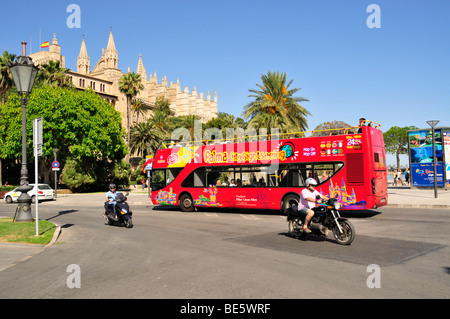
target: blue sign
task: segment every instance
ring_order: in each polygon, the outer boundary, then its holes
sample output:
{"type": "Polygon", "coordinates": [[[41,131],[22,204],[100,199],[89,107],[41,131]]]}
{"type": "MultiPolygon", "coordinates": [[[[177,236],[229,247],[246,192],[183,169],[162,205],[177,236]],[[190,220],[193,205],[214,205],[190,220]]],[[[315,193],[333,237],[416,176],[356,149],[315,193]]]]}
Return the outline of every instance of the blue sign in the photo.
{"type": "Polygon", "coordinates": [[[52,163],[52,167],[55,168],[59,168],[60,165],[59,162],[55,161],[53,162],[52,163]]]}
{"type": "MultiPolygon", "coordinates": [[[[433,163],[411,163],[411,172],[412,186],[417,187],[434,187],[434,178],[433,163]]],[[[436,164],[437,186],[442,187],[444,186],[443,179],[443,166],[442,162],[436,164]]]]}

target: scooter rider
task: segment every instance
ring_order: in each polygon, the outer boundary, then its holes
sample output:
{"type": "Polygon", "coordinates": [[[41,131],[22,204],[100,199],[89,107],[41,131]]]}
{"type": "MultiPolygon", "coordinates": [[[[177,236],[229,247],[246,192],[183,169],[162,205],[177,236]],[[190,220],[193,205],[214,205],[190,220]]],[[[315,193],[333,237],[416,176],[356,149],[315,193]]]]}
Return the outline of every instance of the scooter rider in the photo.
{"type": "Polygon", "coordinates": [[[300,213],[306,214],[305,221],[303,225],[303,231],[310,234],[311,230],[309,230],[308,225],[314,215],[312,208],[316,206],[316,199],[318,195],[322,200],[326,200],[328,198],[321,195],[315,188],[317,185],[317,181],[313,178],[307,178],[305,182],[306,188],[302,190],[300,196],[300,200],[298,208],[300,213]]]}
{"type": "Polygon", "coordinates": [[[112,183],[112,184],[109,185],[109,190],[106,194],[106,200],[105,205],[104,205],[107,212],[115,218],[116,216],[115,208],[116,202],[116,198],[117,194],[116,185],[112,183]]]}

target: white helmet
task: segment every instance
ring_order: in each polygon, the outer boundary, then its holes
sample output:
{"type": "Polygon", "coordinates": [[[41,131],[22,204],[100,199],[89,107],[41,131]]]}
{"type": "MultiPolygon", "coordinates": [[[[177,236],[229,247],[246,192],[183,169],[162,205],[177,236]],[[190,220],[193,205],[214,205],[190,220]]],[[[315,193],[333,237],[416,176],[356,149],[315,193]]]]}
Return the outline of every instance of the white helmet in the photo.
{"type": "Polygon", "coordinates": [[[318,183],[317,182],[314,178],[307,178],[305,182],[306,183],[306,187],[309,187],[311,185],[317,186],[318,183]]]}

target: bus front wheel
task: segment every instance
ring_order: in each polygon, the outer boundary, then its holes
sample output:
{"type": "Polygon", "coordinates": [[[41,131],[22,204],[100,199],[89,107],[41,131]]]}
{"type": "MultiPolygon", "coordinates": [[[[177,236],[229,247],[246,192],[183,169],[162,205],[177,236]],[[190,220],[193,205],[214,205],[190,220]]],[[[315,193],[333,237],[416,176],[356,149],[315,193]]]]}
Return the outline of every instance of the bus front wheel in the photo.
{"type": "Polygon", "coordinates": [[[194,207],[192,197],[188,194],[183,194],[180,199],[179,201],[179,205],[182,211],[185,212],[190,212],[194,211],[194,207]]]}
{"type": "Polygon", "coordinates": [[[291,194],[287,196],[286,196],[282,204],[282,212],[285,213],[288,208],[294,205],[298,206],[299,202],[299,198],[297,195],[291,194]]]}

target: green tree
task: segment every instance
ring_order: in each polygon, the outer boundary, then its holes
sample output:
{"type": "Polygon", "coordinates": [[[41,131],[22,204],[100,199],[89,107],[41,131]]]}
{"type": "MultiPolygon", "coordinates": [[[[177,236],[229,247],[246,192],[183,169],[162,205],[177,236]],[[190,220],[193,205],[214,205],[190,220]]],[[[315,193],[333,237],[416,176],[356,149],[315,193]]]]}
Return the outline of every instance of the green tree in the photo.
{"type": "Polygon", "coordinates": [[[129,163],[124,160],[122,160],[117,162],[114,166],[112,173],[112,179],[117,185],[128,186],[129,184],[129,177],[131,174],[131,167],[130,163],[129,163]]]}
{"type": "Polygon", "coordinates": [[[140,122],[139,121],[139,117],[141,114],[143,118],[151,109],[151,107],[147,104],[144,103],[142,99],[136,98],[135,97],[132,101],[131,107],[134,112],[136,115],[136,123],[140,122]]]}
{"type": "Polygon", "coordinates": [[[66,88],[75,88],[75,86],[73,85],[71,77],[66,74],[70,69],[60,67],[60,61],[49,60],[47,63],[41,65],[38,72],[36,79],[36,86],[48,85],[52,86],[56,86],[66,88]]]}
{"type": "MultiPolygon", "coordinates": [[[[4,105],[7,91],[14,86],[12,77],[9,66],[9,62],[13,62],[16,56],[5,51],[0,56],[0,95],[1,103],[4,105]]],[[[0,156],[0,187],[3,181],[2,174],[2,159],[0,156]]]]}
{"type": "Polygon", "coordinates": [[[295,97],[294,94],[300,90],[300,88],[288,89],[294,80],[287,81],[286,73],[270,72],[261,76],[262,84],[257,84],[260,90],[249,89],[252,94],[248,96],[254,98],[253,101],[244,106],[243,118],[248,121],[248,125],[257,129],[266,128],[269,133],[271,128],[278,128],[281,132],[305,130],[308,128],[306,116],[311,114],[299,103],[309,101],[302,97],[295,97]]]}
{"type": "Polygon", "coordinates": [[[131,128],[130,151],[132,153],[136,152],[143,157],[154,154],[159,144],[164,137],[164,132],[154,127],[151,120],[143,122],[137,124],[131,128]]]}
{"type": "Polygon", "coordinates": [[[14,61],[15,57],[17,57],[13,54],[11,54],[6,51],[4,51],[2,55],[0,57],[0,95],[2,104],[6,103],[5,102],[6,93],[10,88],[14,86],[14,85],[11,73],[9,67],[9,63],[14,61]]]}
{"type": "Polygon", "coordinates": [[[351,126],[345,122],[335,120],[330,122],[325,122],[321,124],[318,125],[314,130],[314,136],[338,135],[346,133],[344,130],[338,130],[336,129],[346,128],[350,128],[351,126]]]}
{"type": "Polygon", "coordinates": [[[155,107],[153,110],[154,113],[161,113],[167,117],[172,117],[176,114],[170,109],[170,103],[169,99],[164,98],[163,96],[160,96],[156,98],[155,107]]]}
{"type": "Polygon", "coordinates": [[[119,81],[119,90],[126,95],[127,99],[127,129],[126,127],[127,135],[127,142],[130,143],[131,133],[131,123],[130,119],[131,113],[131,102],[134,97],[144,88],[140,75],[133,72],[129,72],[123,76],[119,81]]]}
{"type": "Polygon", "coordinates": [[[222,119],[225,123],[225,127],[232,128],[241,128],[245,129],[247,125],[247,124],[243,119],[239,117],[235,117],[234,115],[224,112],[218,112],[217,118],[222,119]]]}
{"type": "Polygon", "coordinates": [[[408,148],[408,135],[407,131],[409,130],[418,129],[414,126],[401,127],[393,126],[386,132],[382,134],[384,139],[386,152],[392,154],[396,154],[397,166],[397,170],[400,170],[400,154],[407,154],[408,148]]]}
{"type": "Polygon", "coordinates": [[[191,142],[198,142],[202,140],[202,132],[199,132],[195,131],[195,121],[199,121],[201,120],[200,116],[191,114],[192,115],[186,115],[174,117],[172,120],[176,128],[185,128],[189,131],[191,139],[191,142]],[[194,134],[196,133],[197,135],[194,134]]]}
{"type": "MultiPolygon", "coordinates": [[[[34,88],[27,106],[27,147],[28,159],[33,160],[33,136],[32,127],[34,118],[43,117],[43,153],[40,159],[40,171],[44,178],[44,182],[48,182],[51,175],[51,163],[54,158],[53,148],[58,150],[58,160],[64,168],[62,174],[68,176],[75,171],[87,176],[80,178],[74,175],[73,179],[82,180],[81,184],[75,182],[67,185],[72,188],[100,187],[113,178],[112,172],[116,163],[120,161],[128,151],[123,139],[124,132],[121,126],[121,115],[110,104],[91,90],[81,91],[76,91],[45,85],[40,88],[34,88]],[[70,160],[76,161],[76,165],[69,165],[66,169],[64,164],[70,160]]],[[[0,128],[0,157],[5,158],[10,161],[21,160],[21,108],[18,96],[14,94],[9,96],[7,103],[1,107],[0,128]]]]}

